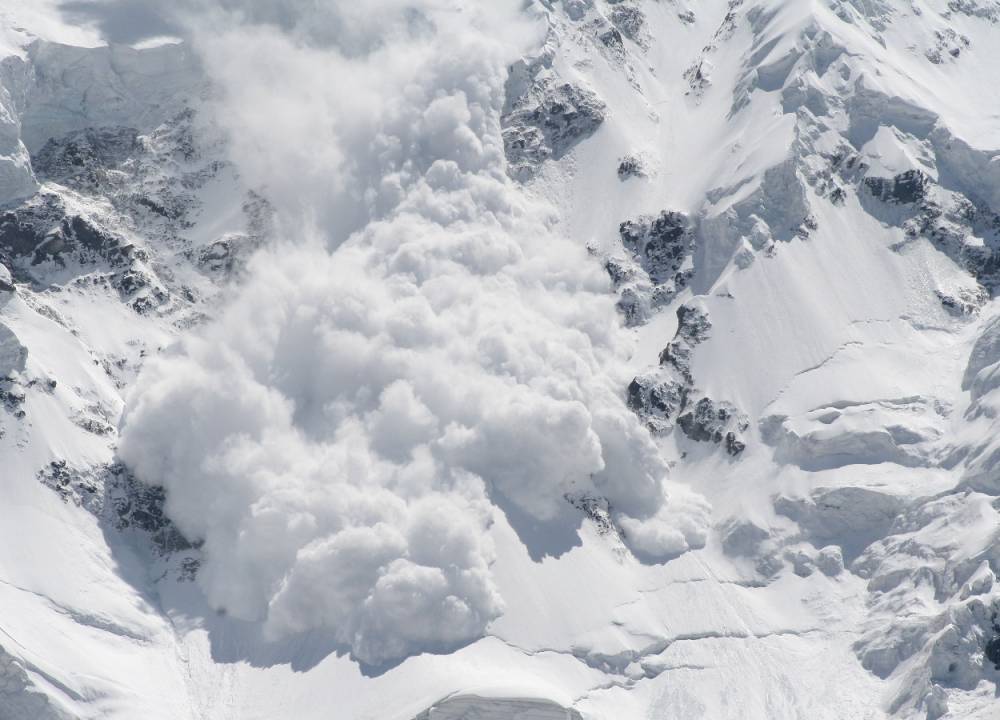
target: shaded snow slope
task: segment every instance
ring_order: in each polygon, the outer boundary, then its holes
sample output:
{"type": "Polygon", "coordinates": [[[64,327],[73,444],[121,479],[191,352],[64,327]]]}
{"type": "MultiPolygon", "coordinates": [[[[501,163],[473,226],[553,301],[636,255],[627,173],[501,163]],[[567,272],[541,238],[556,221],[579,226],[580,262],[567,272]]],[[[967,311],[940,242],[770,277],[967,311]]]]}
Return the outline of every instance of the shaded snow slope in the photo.
{"type": "Polygon", "coordinates": [[[492,718],[994,718],[1000,650],[998,609],[1000,283],[1000,100],[989,90],[1000,65],[1000,6],[986,0],[871,0],[553,1],[483,4],[428,1],[355,7],[335,2],[272,4],[180,3],[169,27],[186,27],[184,43],[103,47],[97,30],[68,25],[55,6],[0,3],[5,59],[0,64],[0,529],[0,718],[492,718]]]}

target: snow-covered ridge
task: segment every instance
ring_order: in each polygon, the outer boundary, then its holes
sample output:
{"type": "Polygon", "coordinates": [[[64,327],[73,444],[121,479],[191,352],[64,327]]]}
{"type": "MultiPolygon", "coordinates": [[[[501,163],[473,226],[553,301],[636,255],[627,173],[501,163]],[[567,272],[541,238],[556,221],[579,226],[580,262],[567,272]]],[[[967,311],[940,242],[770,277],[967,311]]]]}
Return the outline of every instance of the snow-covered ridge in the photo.
{"type": "Polygon", "coordinates": [[[0,526],[31,540],[32,564],[9,548],[0,553],[0,705],[16,717],[297,717],[446,718],[519,712],[538,717],[992,717],[1000,654],[997,608],[996,276],[1000,202],[996,97],[984,91],[1000,64],[996,2],[713,1],[563,0],[513,7],[426,2],[352,9],[333,4],[290,4],[279,22],[264,4],[215,34],[193,30],[186,43],[143,50],[26,43],[3,62],[5,209],[0,217],[0,454],[12,461],[0,526]]]}

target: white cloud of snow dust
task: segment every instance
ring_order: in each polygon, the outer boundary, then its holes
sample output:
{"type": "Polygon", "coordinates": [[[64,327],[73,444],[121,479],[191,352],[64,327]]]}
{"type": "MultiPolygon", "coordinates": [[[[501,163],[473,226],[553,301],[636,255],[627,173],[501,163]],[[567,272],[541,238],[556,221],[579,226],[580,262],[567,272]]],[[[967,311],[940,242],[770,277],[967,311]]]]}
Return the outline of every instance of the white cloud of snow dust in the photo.
{"type": "Polygon", "coordinates": [[[447,649],[474,640],[504,608],[489,572],[493,554],[488,532],[497,498],[544,522],[565,506],[565,495],[607,496],[634,547],[645,557],[666,557],[703,544],[708,511],[694,498],[674,506],[662,490],[667,470],[650,436],[622,401],[627,380],[613,371],[629,348],[600,265],[554,227],[549,209],[506,178],[500,127],[507,64],[524,50],[511,40],[540,37],[516,2],[384,1],[371,3],[259,3],[259,13],[195,43],[220,91],[216,115],[231,133],[234,157],[247,179],[264,187],[279,209],[286,241],[259,254],[243,287],[220,317],[147,364],[127,409],[119,453],[142,480],[166,487],[168,513],[188,537],[204,539],[205,562],[198,578],[211,604],[241,618],[262,622],[272,638],[319,628],[331,632],[361,661],[378,665],[423,650],[447,649]],[[252,20],[280,21],[281,31],[252,20]]]}

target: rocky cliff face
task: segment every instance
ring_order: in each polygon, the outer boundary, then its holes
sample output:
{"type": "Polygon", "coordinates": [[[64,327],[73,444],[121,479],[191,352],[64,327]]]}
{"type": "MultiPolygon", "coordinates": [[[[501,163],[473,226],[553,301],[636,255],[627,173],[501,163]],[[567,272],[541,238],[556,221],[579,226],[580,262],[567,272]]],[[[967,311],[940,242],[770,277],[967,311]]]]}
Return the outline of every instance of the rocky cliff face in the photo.
{"type": "Polygon", "coordinates": [[[989,90],[1000,65],[1000,4],[991,1],[720,0],[689,6],[673,0],[538,0],[486,28],[471,10],[460,23],[432,3],[352,17],[350,38],[301,32],[331,20],[320,7],[245,14],[232,65],[202,39],[143,48],[60,44],[0,2],[6,57],[0,61],[0,459],[0,718],[326,716],[333,707],[346,717],[731,718],[994,718],[1000,669],[1000,442],[1000,325],[996,300],[1000,238],[1000,100],[989,90]],[[351,69],[332,90],[279,72],[239,73],[251,45],[287,35],[285,73],[351,69]],[[282,97],[296,133],[286,138],[233,98],[282,97]],[[306,252],[280,234],[309,221],[350,230],[306,252]],[[309,184],[294,184],[280,156],[291,154],[309,184]],[[393,42],[417,49],[405,64],[387,52],[393,42]]]}

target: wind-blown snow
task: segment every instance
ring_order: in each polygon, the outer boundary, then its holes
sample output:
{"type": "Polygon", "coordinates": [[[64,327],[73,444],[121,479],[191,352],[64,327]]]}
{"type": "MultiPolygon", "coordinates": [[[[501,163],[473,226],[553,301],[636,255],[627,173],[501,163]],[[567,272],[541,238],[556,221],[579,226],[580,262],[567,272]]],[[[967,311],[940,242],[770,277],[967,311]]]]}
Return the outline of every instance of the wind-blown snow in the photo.
{"type": "Polygon", "coordinates": [[[255,259],[250,278],[220,319],[147,364],[129,401],[119,453],[143,480],[166,487],[168,512],[188,538],[204,540],[205,564],[198,577],[212,605],[240,618],[263,621],[271,637],[325,628],[365,663],[378,664],[424,650],[448,649],[478,637],[504,606],[489,572],[493,551],[485,532],[497,503],[544,522],[558,516],[568,497],[605,496],[638,551],[655,559],[704,545],[707,514],[697,498],[676,509],[664,505],[666,467],[648,433],[622,401],[627,378],[614,370],[629,348],[600,265],[554,227],[547,206],[529,199],[505,176],[500,121],[507,64],[517,53],[504,37],[535,32],[510,2],[486,10],[432,3],[380,4],[376,34],[362,46],[308,45],[251,26],[230,32],[207,53],[209,72],[217,71],[239,162],[249,175],[275,188],[287,241],[255,259]],[[315,81],[318,60],[349,84],[315,81]],[[260,113],[263,101],[276,104],[275,113],[260,113]]]}

